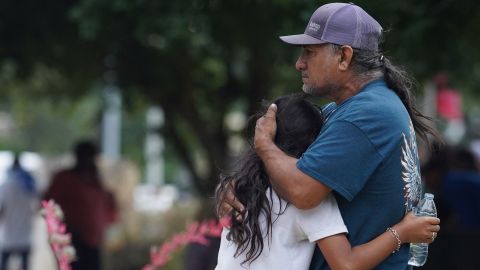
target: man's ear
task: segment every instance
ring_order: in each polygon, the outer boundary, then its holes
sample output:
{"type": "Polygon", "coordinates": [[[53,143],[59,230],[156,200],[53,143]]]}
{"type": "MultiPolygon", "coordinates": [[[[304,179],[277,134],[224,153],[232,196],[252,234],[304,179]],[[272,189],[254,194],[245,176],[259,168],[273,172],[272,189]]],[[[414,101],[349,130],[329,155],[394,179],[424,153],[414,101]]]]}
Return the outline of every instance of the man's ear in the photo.
{"type": "Polygon", "coordinates": [[[338,52],[339,52],[340,56],[339,61],[339,69],[342,71],[346,71],[349,67],[351,64],[353,53],[353,49],[352,47],[347,45],[343,45],[338,52]]]}

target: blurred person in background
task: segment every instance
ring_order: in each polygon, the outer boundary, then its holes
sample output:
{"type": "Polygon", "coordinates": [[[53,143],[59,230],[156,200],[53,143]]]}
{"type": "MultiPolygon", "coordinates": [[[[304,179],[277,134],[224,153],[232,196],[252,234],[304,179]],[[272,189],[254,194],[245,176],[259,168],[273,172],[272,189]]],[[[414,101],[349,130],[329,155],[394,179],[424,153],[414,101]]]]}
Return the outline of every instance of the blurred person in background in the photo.
{"type": "Polygon", "coordinates": [[[31,236],[34,215],[38,209],[38,199],[35,180],[31,174],[22,167],[18,153],[16,154],[12,166],[8,169],[6,181],[0,187],[0,235],[1,263],[0,270],[6,270],[11,255],[20,255],[22,268],[24,270],[28,270],[28,264],[32,241],[31,236]]]}
{"type": "Polygon", "coordinates": [[[477,168],[474,156],[467,149],[460,146],[448,146],[434,152],[422,169],[422,174],[424,178],[426,191],[434,193],[438,216],[442,221],[442,233],[436,241],[435,245],[429,246],[429,258],[422,269],[427,270],[446,269],[479,270],[477,257],[478,249],[477,244],[480,240],[480,174],[477,168]]]}
{"type": "Polygon", "coordinates": [[[64,212],[67,229],[72,234],[72,242],[76,252],[77,260],[72,263],[72,270],[97,270],[101,269],[101,249],[103,242],[106,229],[116,219],[117,211],[116,203],[112,194],[103,187],[96,161],[98,153],[98,149],[94,143],[90,141],[81,141],[74,146],[74,151],[76,162],[72,168],[68,168],[60,171],[54,175],[50,186],[45,195],[45,199],[54,199],[60,206],[64,212]]]}
{"type": "Polygon", "coordinates": [[[437,201],[439,217],[444,221],[446,231],[480,230],[480,199],[478,196],[480,193],[480,172],[477,166],[476,159],[472,152],[465,148],[450,146],[434,153],[430,159],[421,170],[424,176],[427,191],[434,193],[437,201]]]}
{"type": "Polygon", "coordinates": [[[459,230],[480,230],[480,173],[476,165],[476,161],[474,156],[468,149],[462,148],[457,148],[450,157],[452,162],[449,162],[450,168],[446,175],[443,178],[443,186],[442,190],[445,197],[445,201],[452,210],[456,224],[459,230]]]}

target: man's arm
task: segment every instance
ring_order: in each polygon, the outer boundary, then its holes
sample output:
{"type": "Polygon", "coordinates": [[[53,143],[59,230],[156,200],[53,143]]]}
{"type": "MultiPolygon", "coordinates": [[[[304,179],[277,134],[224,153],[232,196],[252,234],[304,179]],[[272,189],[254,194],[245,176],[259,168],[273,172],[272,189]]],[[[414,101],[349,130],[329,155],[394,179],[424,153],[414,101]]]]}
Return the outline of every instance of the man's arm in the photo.
{"type": "Polygon", "coordinates": [[[262,160],[265,166],[273,188],[280,196],[300,209],[308,209],[317,206],[331,192],[331,188],[325,185],[299,170],[296,165],[298,159],[291,157],[287,155],[277,147],[273,141],[276,131],[276,105],[272,104],[268,109],[265,115],[257,120],[255,131],[255,136],[254,140],[256,152],[262,160]]]}

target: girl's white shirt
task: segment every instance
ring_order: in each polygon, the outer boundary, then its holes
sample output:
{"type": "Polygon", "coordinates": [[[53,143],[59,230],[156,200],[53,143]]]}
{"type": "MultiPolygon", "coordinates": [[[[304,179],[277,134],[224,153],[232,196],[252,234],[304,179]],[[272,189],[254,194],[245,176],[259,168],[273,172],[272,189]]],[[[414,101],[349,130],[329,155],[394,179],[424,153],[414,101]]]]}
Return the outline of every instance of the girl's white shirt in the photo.
{"type": "MultiPolygon", "coordinates": [[[[235,243],[227,240],[228,229],[224,227],[221,238],[221,242],[216,270],[242,270],[246,269],[255,270],[275,269],[292,270],[308,270],[315,246],[315,241],[330,236],[342,233],[347,233],[347,229],[342,218],[336,201],[332,193],[316,207],[308,210],[300,210],[289,204],[286,208],[287,202],[279,198],[275,192],[272,192],[272,221],[274,221],[272,225],[271,238],[264,236],[264,247],[260,256],[250,264],[240,265],[245,259],[245,252],[235,258],[236,247],[235,243]]],[[[260,221],[262,225],[262,231],[265,235],[266,229],[265,217],[261,216],[260,221]]]]}

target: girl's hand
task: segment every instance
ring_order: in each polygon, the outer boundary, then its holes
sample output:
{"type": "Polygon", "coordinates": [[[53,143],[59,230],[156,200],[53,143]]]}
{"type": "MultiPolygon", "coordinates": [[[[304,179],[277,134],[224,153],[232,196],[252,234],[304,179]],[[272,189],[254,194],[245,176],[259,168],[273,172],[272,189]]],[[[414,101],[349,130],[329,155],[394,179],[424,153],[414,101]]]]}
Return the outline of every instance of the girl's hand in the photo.
{"type": "Polygon", "coordinates": [[[415,216],[412,212],[408,212],[405,216],[400,223],[393,226],[394,229],[396,229],[400,237],[401,243],[432,243],[435,239],[440,229],[440,219],[435,217],[415,216]]]}

